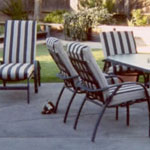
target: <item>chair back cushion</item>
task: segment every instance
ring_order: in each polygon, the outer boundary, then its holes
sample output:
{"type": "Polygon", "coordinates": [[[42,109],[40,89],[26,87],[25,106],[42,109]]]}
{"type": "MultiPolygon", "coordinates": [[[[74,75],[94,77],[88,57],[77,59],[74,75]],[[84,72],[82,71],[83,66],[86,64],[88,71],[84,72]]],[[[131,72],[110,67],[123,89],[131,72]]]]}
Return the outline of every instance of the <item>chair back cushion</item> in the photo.
{"type": "MultiPolygon", "coordinates": [[[[55,62],[60,70],[61,74],[62,74],[69,77],[73,76],[77,76],[78,75],[74,68],[73,67],[71,63],[65,50],[64,49],[62,44],[59,39],[52,37],[50,37],[46,39],[46,44],[48,48],[50,54],[53,58],[55,62]]],[[[79,82],[78,81],[77,77],[76,79],[74,79],[75,82],[79,82]]]]}
{"type": "Polygon", "coordinates": [[[134,37],[133,32],[129,31],[111,31],[107,32],[103,32],[100,34],[100,38],[101,42],[104,55],[105,59],[106,58],[109,56],[121,54],[132,54],[137,53],[136,45],[134,37]]]}
{"type": "Polygon", "coordinates": [[[81,45],[83,44],[73,42],[73,43],[68,44],[68,45],[67,49],[69,57],[74,67],[83,81],[86,86],[91,89],[103,88],[108,87],[108,84],[106,79],[103,73],[97,63],[93,56],[89,47],[85,45],[81,45]]]}
{"type": "Polygon", "coordinates": [[[4,63],[33,63],[35,58],[36,40],[36,21],[14,20],[7,20],[5,24],[5,35],[4,48],[4,52],[3,59],[4,63]]]}

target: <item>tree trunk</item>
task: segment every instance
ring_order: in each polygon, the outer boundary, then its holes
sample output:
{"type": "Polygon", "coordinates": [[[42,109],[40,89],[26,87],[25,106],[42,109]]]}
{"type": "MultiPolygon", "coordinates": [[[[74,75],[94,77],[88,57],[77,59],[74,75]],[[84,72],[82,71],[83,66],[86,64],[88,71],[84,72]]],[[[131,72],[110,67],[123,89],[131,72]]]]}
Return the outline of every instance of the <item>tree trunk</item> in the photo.
{"type": "Polygon", "coordinates": [[[42,0],[34,0],[34,18],[35,20],[39,20],[40,16],[41,8],[42,0]]]}
{"type": "Polygon", "coordinates": [[[125,14],[126,14],[129,19],[130,16],[130,1],[129,0],[125,0],[124,5],[125,14]]]}

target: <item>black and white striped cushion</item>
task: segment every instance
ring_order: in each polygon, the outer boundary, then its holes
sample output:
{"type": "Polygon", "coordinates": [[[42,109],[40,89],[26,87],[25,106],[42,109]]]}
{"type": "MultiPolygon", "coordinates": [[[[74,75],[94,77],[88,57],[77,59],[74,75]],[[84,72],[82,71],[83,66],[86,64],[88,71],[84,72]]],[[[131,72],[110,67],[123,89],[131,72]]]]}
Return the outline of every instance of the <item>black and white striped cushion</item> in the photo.
{"type": "MultiPolygon", "coordinates": [[[[136,45],[134,37],[133,32],[129,31],[110,31],[108,32],[102,32],[100,35],[100,39],[102,44],[103,54],[104,52],[104,57],[107,58],[108,56],[124,54],[132,54],[137,53],[136,45]]],[[[125,66],[116,65],[116,71],[119,72],[130,72],[135,71],[135,70],[125,66]]],[[[114,72],[113,67],[110,67],[108,71],[106,72],[110,73],[114,72]]]]}
{"type": "MultiPolygon", "coordinates": [[[[128,85],[123,85],[117,92],[115,96],[113,98],[110,104],[111,105],[119,104],[124,103],[129,101],[133,101],[137,99],[142,99],[146,97],[145,95],[145,91],[144,90],[140,85],[132,84],[126,84],[128,85]]],[[[115,90],[115,86],[113,89],[112,87],[109,91],[109,92],[111,95],[114,90],[115,90]]],[[[150,89],[147,89],[149,94],[150,96],[150,89]]]]}
{"type": "Polygon", "coordinates": [[[0,67],[0,79],[5,80],[21,80],[26,79],[32,74],[34,70],[34,66],[33,64],[25,63],[12,63],[8,64],[2,64],[0,67]]]}
{"type": "MultiPolygon", "coordinates": [[[[51,51],[57,54],[67,69],[69,73],[69,77],[70,75],[72,76],[76,76],[78,75],[74,68],[73,67],[71,63],[65,50],[64,49],[62,44],[60,40],[54,37],[50,37],[46,39],[46,44],[48,48],[48,51],[51,52],[51,51]]],[[[62,70],[60,70],[62,74],[66,75],[63,68],[62,67],[64,66],[61,66],[62,70]]],[[[78,78],[75,78],[74,80],[75,84],[77,82],[79,82],[78,78]]],[[[53,60],[56,62],[56,64],[58,60],[59,62],[58,58],[55,57],[56,58],[53,58],[57,60],[53,60]]]]}
{"type": "MultiPolygon", "coordinates": [[[[90,50],[87,46],[82,45],[78,43],[70,43],[68,46],[67,50],[68,50],[69,57],[74,58],[81,60],[83,60],[87,62],[88,64],[89,70],[91,70],[95,77],[95,81],[98,81],[99,85],[99,87],[103,88],[105,87],[109,87],[108,83],[105,82],[107,82],[104,76],[104,75],[94,59],[92,54],[90,50]]],[[[111,104],[110,102],[111,107],[113,105],[125,103],[132,100],[141,99],[145,98],[145,93],[143,89],[140,85],[132,84],[126,84],[128,85],[123,85],[118,91],[113,98],[111,104]]],[[[115,87],[110,89],[105,92],[104,93],[104,98],[106,101],[106,98],[112,94],[112,92],[117,88],[115,87]]],[[[147,90],[150,92],[150,89],[147,90]]]]}
{"type": "Polygon", "coordinates": [[[90,70],[91,70],[95,78],[95,83],[97,80],[99,87],[103,88],[108,86],[107,80],[106,79],[103,73],[96,62],[96,61],[93,56],[89,47],[85,45],[80,44],[80,43],[73,42],[69,44],[68,43],[67,50],[69,57],[77,59],[82,61],[86,61],[90,70]]]}
{"type": "Polygon", "coordinates": [[[102,48],[104,53],[104,57],[107,58],[109,56],[121,54],[130,54],[137,53],[136,45],[135,40],[133,34],[133,32],[129,31],[111,31],[107,32],[102,32],[100,35],[100,39],[102,44],[102,48]]]}
{"type": "Polygon", "coordinates": [[[54,42],[55,43],[60,41],[56,38],[54,37],[50,37],[46,39],[46,44],[48,48],[48,50],[56,51],[55,50],[54,42]]]}
{"type": "Polygon", "coordinates": [[[15,20],[7,20],[5,26],[5,32],[4,51],[4,55],[3,59],[4,63],[8,64],[9,63],[33,63],[35,57],[36,39],[36,21],[29,21],[19,20],[21,21],[15,20]]]}
{"type": "Polygon", "coordinates": [[[134,70],[136,69],[125,66],[115,65],[115,70],[114,72],[114,67],[112,66],[111,65],[107,71],[107,73],[114,73],[116,71],[118,73],[123,73],[127,72],[125,73],[130,72],[131,73],[136,71],[134,70]]]}

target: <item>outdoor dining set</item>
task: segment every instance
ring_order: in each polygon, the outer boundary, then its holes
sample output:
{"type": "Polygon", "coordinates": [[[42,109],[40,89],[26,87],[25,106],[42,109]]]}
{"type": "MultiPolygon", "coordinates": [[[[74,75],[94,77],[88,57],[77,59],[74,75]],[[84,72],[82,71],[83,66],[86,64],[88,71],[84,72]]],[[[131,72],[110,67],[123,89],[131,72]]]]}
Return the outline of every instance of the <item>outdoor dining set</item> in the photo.
{"type": "MultiPolygon", "coordinates": [[[[67,46],[67,50],[64,50],[63,44],[62,44],[60,39],[53,37],[48,37],[46,40],[46,44],[49,52],[60,72],[57,75],[64,83],[59,95],[56,95],[55,113],[57,113],[59,103],[65,89],[72,91],[72,95],[68,104],[66,104],[67,108],[64,117],[64,122],[65,124],[73,101],[77,94],[83,94],[84,97],[77,113],[74,124],[74,129],[76,129],[81,112],[85,103],[89,101],[101,107],[99,110],[98,118],[94,125],[94,130],[90,141],[94,142],[98,128],[105,112],[107,108],[114,108],[116,111],[116,120],[118,119],[119,107],[126,107],[126,123],[129,127],[130,121],[130,105],[143,102],[147,103],[149,125],[148,134],[150,137],[150,100],[149,96],[150,92],[149,85],[150,63],[150,54],[138,54],[135,39],[132,31],[108,31],[100,33],[100,39],[104,56],[104,66],[103,71],[98,65],[89,47],[78,42],[70,42],[67,46]],[[136,82],[124,82],[121,76],[136,76],[136,82]],[[141,76],[143,79],[143,83],[139,82],[141,76]]],[[[36,21],[7,20],[5,26],[5,35],[3,59],[0,66],[0,78],[3,84],[0,89],[7,90],[15,89],[18,90],[27,90],[27,102],[30,103],[30,79],[33,78],[34,82],[35,93],[38,93],[38,88],[41,84],[40,75],[40,62],[35,60],[36,52],[36,28],[37,24],[36,21]],[[27,86],[12,86],[7,83],[13,81],[19,81],[22,80],[27,80],[27,86]]]]}
{"type": "MultiPolygon", "coordinates": [[[[101,70],[91,52],[91,50],[88,46],[81,44],[78,42],[72,42],[67,45],[67,52],[64,50],[60,40],[56,38],[52,37],[47,38],[46,43],[50,54],[56,63],[60,71],[60,72],[57,76],[64,81],[64,85],[58,97],[56,104],[56,112],[62,94],[65,88],[66,88],[74,92],[67,107],[66,112],[64,118],[64,122],[66,122],[69,110],[76,94],[85,94],[85,96],[78,111],[75,121],[74,126],[76,130],[81,111],[85,103],[85,102],[89,101],[98,105],[102,107],[100,110],[98,118],[94,128],[92,136],[91,141],[95,141],[96,134],[102,118],[106,109],[114,107],[116,110],[116,119],[118,119],[118,107],[126,107],[127,111],[126,112],[126,122],[129,127],[130,120],[130,105],[135,103],[146,102],[148,106],[148,117],[150,120],[150,110],[149,91],[147,82],[148,82],[149,73],[148,64],[146,69],[136,63],[137,57],[144,57],[143,55],[137,54],[135,41],[132,32],[126,32],[112,31],[110,32],[101,32],[100,37],[103,47],[105,58],[104,72],[101,70]],[[140,75],[144,76],[144,84],[137,82],[124,82],[121,78],[115,75],[132,75],[133,73],[137,73],[137,81],[139,80],[140,75]],[[126,64],[125,59],[129,59],[126,64]],[[125,57],[124,59],[120,58],[125,57]],[[120,49],[123,48],[123,50],[120,49]]],[[[149,137],[150,135],[150,130],[149,131],[149,137]]],[[[150,123],[148,127],[150,128],[150,123]]],[[[143,62],[147,63],[146,61],[143,62]]]]}

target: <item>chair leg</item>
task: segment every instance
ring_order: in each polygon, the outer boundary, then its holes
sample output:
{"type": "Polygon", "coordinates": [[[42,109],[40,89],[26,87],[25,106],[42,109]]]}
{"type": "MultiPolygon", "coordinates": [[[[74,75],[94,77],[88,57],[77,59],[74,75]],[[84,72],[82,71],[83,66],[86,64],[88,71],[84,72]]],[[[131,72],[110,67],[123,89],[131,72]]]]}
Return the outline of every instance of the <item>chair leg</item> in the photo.
{"type": "Polygon", "coordinates": [[[150,137],[150,99],[148,97],[147,101],[148,107],[148,112],[149,124],[149,139],[150,137]]]}
{"type": "Polygon", "coordinates": [[[92,135],[91,141],[94,142],[95,140],[96,135],[98,127],[103,116],[105,111],[108,104],[105,104],[102,108],[101,112],[100,113],[97,121],[92,135]]]}
{"type": "Polygon", "coordinates": [[[35,93],[38,93],[38,82],[37,71],[35,71],[34,74],[34,85],[35,93]]]}
{"type": "Polygon", "coordinates": [[[57,100],[56,103],[55,109],[54,113],[57,113],[58,105],[61,98],[63,91],[64,93],[65,86],[63,86],[61,90],[57,100]]]}
{"type": "Polygon", "coordinates": [[[29,105],[30,101],[30,86],[29,79],[27,79],[27,102],[29,105]]]}
{"type": "Polygon", "coordinates": [[[126,109],[127,113],[126,111],[126,123],[128,127],[130,124],[130,111],[129,104],[127,104],[126,109]]]}
{"type": "Polygon", "coordinates": [[[40,63],[38,61],[38,83],[40,87],[41,85],[41,80],[40,67],[40,63]]]}
{"type": "Polygon", "coordinates": [[[77,92],[75,91],[72,96],[67,107],[64,118],[64,123],[66,123],[68,114],[72,103],[77,92]]]}
{"type": "Polygon", "coordinates": [[[137,75],[136,82],[140,81],[139,80],[140,75],[138,73],[137,75]]]}
{"type": "Polygon", "coordinates": [[[116,120],[118,120],[119,116],[118,112],[119,108],[120,107],[116,106],[116,120]]]}
{"type": "Polygon", "coordinates": [[[79,118],[81,112],[87,98],[87,96],[85,96],[82,102],[78,112],[74,123],[74,127],[72,127],[76,130],[79,118]]]}
{"type": "Polygon", "coordinates": [[[3,82],[3,86],[6,87],[6,81],[1,81],[3,82]]]}

